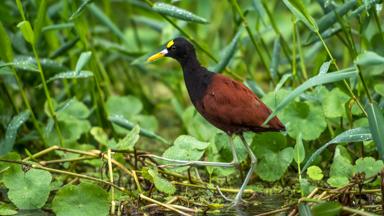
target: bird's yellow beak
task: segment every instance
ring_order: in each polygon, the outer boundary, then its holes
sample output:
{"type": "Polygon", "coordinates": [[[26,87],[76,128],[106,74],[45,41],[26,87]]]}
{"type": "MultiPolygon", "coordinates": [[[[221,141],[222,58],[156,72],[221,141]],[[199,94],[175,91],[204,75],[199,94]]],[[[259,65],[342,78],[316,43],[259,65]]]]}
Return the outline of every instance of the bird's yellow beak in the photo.
{"type": "Polygon", "coordinates": [[[151,56],[147,59],[147,62],[152,62],[165,56],[168,52],[168,50],[166,49],[163,50],[151,56]]]}

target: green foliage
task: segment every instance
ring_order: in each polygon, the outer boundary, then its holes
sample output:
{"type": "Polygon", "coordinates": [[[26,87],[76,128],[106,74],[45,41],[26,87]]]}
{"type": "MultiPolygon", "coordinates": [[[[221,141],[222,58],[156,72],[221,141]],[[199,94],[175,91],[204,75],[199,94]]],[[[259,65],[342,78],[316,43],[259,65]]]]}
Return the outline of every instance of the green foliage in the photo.
{"type": "Polygon", "coordinates": [[[16,209],[12,206],[8,204],[0,202],[0,215],[13,215],[17,214],[17,210],[14,210],[16,209]]]}
{"type": "Polygon", "coordinates": [[[30,115],[29,111],[25,111],[12,118],[11,122],[8,124],[5,136],[0,142],[0,155],[4,155],[12,150],[15,142],[18,129],[27,121],[30,115]]]}
{"type": "Polygon", "coordinates": [[[133,151],[135,145],[139,139],[139,137],[140,127],[136,125],[123,139],[121,139],[116,143],[110,142],[108,146],[110,148],[118,150],[128,150],[133,151]]]}
{"type": "Polygon", "coordinates": [[[48,198],[50,192],[49,185],[52,179],[51,173],[43,170],[39,170],[31,169],[25,173],[19,168],[16,173],[10,173],[9,169],[3,178],[5,186],[9,189],[8,194],[9,199],[20,209],[33,209],[40,208],[44,205],[48,198]]]}
{"type": "Polygon", "coordinates": [[[312,211],[313,215],[318,216],[336,216],[340,215],[342,209],[342,205],[340,203],[336,202],[324,202],[313,206],[312,211]]]}
{"type": "Polygon", "coordinates": [[[317,180],[318,181],[323,179],[324,175],[321,169],[317,166],[311,166],[309,167],[308,168],[307,173],[310,178],[314,180],[317,180]]]}
{"type": "Polygon", "coordinates": [[[157,170],[155,170],[148,168],[143,168],[143,170],[142,170],[144,178],[145,178],[153,183],[158,190],[167,194],[171,195],[175,193],[176,191],[176,189],[174,185],[173,185],[168,181],[160,176],[157,170]]]}
{"type": "Polygon", "coordinates": [[[167,15],[179,19],[187,21],[195,22],[200,23],[208,23],[208,21],[206,19],[196,15],[188,11],[169,4],[158,2],[152,6],[152,8],[153,10],[161,14],[167,15]]]}
{"type": "Polygon", "coordinates": [[[288,147],[276,153],[272,152],[264,155],[261,159],[257,165],[256,170],[256,172],[260,178],[266,181],[272,182],[277,180],[281,178],[286,171],[293,159],[293,153],[294,151],[292,147],[288,147]]]}
{"type": "Polygon", "coordinates": [[[296,139],[296,145],[294,147],[294,155],[293,157],[296,163],[297,163],[299,167],[300,165],[304,160],[305,158],[305,149],[303,144],[302,137],[301,133],[300,132],[296,139]]]}
{"type": "Polygon", "coordinates": [[[25,40],[31,44],[35,44],[34,33],[32,29],[31,25],[29,21],[24,20],[24,21],[21,22],[17,24],[17,26],[20,30],[21,31],[23,36],[25,40]]]}
{"type": "Polygon", "coordinates": [[[356,163],[353,170],[354,174],[361,173],[365,173],[365,177],[368,178],[378,174],[382,170],[384,166],[383,161],[380,160],[378,161],[371,157],[363,157],[365,158],[360,158],[354,163],[356,163]]]}
{"type": "Polygon", "coordinates": [[[52,208],[56,215],[61,216],[73,215],[96,216],[103,216],[107,215],[109,210],[108,193],[98,186],[90,183],[83,182],[78,185],[68,185],[59,190],[52,203],[52,208]]]}
{"type": "Polygon", "coordinates": [[[384,119],[383,114],[378,107],[376,103],[369,103],[366,109],[368,114],[369,125],[373,140],[375,141],[377,149],[381,159],[384,160],[384,132],[383,134],[384,128],[384,119]]]}
{"type": "Polygon", "coordinates": [[[323,96],[324,100],[322,104],[324,112],[324,115],[328,118],[334,118],[341,117],[346,115],[345,110],[345,104],[349,101],[350,97],[345,93],[338,88],[334,88],[323,96]]]}

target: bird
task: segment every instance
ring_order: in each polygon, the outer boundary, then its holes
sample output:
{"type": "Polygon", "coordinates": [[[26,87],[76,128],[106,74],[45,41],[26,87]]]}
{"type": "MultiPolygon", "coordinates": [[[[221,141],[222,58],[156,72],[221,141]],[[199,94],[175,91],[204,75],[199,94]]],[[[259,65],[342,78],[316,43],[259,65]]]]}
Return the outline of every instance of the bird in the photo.
{"type": "Polygon", "coordinates": [[[183,37],[178,37],[167,42],[161,51],[147,58],[147,62],[152,62],[163,57],[169,57],[175,59],[181,66],[185,83],[191,102],[199,113],[210,123],[227,134],[229,138],[229,143],[233,155],[233,159],[231,163],[200,161],[189,161],[175,160],[164,158],[163,159],[186,165],[216,166],[227,167],[238,167],[239,163],[233,141],[234,136],[239,136],[247,151],[251,161],[250,168],[236,196],[232,201],[234,206],[239,205],[242,201],[242,195],[256,167],[257,161],[256,157],[247,143],[244,137],[244,132],[252,132],[259,133],[271,131],[285,131],[285,127],[280,120],[276,116],[270,120],[267,124],[263,124],[264,122],[272,112],[250,89],[240,82],[219,73],[212,72],[200,64],[193,44],[183,37]]]}

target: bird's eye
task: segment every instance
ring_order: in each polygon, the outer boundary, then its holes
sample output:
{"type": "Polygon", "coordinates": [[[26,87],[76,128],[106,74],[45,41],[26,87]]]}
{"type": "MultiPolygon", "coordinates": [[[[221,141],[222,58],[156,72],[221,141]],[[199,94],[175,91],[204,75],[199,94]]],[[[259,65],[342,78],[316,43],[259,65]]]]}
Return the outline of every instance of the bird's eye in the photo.
{"type": "Polygon", "coordinates": [[[175,51],[176,50],[176,46],[174,44],[172,47],[171,45],[171,50],[175,51]]]}

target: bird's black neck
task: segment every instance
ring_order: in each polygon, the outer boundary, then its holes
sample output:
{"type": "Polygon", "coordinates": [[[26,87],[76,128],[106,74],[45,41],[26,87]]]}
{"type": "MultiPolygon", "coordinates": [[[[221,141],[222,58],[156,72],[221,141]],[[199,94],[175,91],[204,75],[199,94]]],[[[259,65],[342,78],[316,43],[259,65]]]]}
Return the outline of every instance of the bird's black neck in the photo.
{"type": "Polygon", "coordinates": [[[197,101],[201,100],[203,97],[209,84],[210,84],[212,76],[215,74],[213,73],[208,71],[207,69],[200,65],[199,61],[197,60],[196,55],[193,54],[178,62],[182,65],[182,67],[185,83],[190,97],[193,104],[195,105],[197,101]]]}

